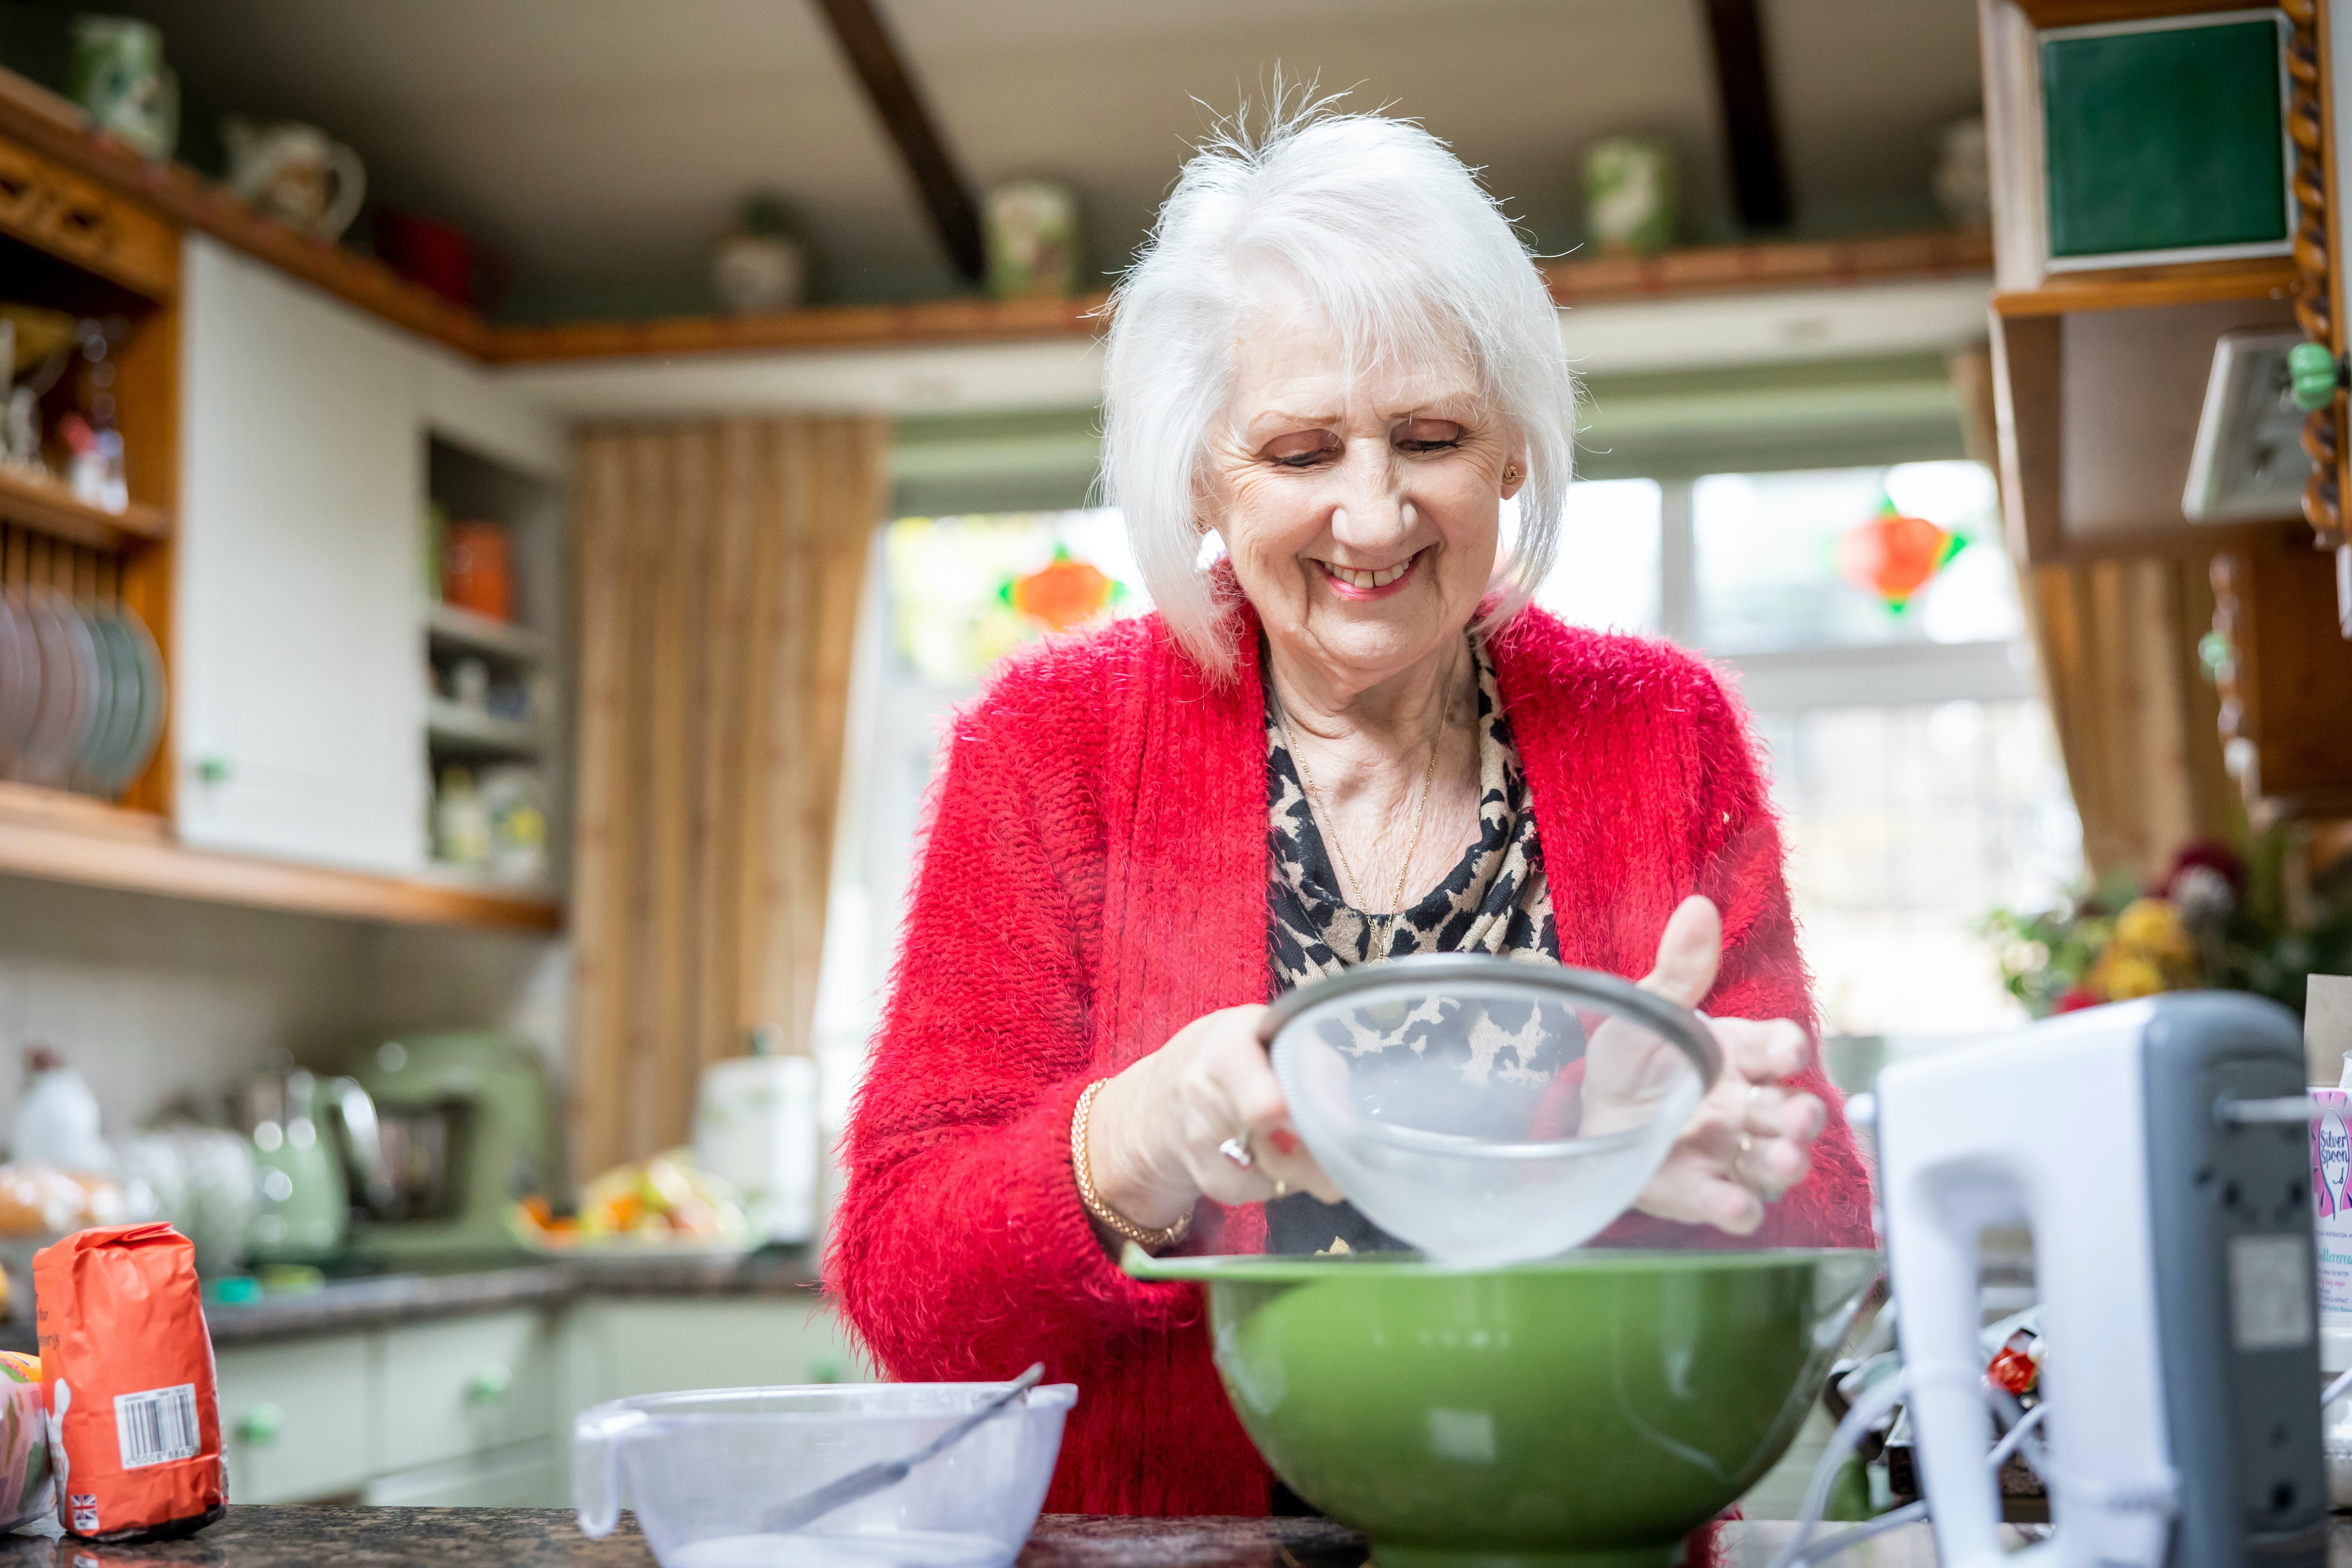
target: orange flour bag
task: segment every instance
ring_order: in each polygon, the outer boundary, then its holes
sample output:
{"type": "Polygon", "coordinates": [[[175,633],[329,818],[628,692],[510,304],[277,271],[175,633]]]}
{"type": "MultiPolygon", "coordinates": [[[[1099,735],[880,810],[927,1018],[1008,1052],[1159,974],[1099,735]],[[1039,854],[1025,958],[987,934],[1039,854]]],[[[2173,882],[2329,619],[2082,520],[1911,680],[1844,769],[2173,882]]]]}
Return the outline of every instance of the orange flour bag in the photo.
{"type": "Polygon", "coordinates": [[[74,1535],[112,1542],[166,1538],[194,1532],[222,1515],[226,1491],[214,1358],[202,1311],[192,1244],[164,1223],[83,1230],[37,1254],[34,1269],[38,1330],[59,1522],[74,1535]]]}

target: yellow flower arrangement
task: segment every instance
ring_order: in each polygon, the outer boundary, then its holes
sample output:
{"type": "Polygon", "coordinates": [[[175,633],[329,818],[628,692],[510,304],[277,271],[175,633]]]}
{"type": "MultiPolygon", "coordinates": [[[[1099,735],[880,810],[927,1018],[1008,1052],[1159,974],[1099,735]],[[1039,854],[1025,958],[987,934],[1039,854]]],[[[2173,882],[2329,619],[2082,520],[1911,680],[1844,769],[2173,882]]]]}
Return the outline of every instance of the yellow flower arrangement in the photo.
{"type": "Polygon", "coordinates": [[[2087,981],[2091,989],[2108,1001],[2123,1001],[2196,985],[2200,981],[2197,943],[2175,904],[2163,898],[2142,897],[2130,902],[2116,918],[2112,937],[2099,956],[2087,981]]]}

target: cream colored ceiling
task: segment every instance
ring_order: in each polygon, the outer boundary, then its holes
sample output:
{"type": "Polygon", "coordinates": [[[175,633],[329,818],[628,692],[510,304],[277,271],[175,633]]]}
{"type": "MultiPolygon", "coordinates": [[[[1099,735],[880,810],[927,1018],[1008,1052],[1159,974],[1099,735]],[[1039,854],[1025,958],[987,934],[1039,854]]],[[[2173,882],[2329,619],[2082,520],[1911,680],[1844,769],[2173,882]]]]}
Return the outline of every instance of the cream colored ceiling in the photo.
{"type": "MultiPolygon", "coordinates": [[[[906,179],[813,11],[794,0],[131,0],[165,29],[170,57],[217,104],[316,121],[362,150],[384,199],[459,221],[509,254],[523,279],[592,303],[597,290],[691,286],[741,193],[772,186],[799,205],[843,295],[919,292],[944,286],[946,273],[906,179]]],[[[1576,157],[1593,136],[1625,128],[1660,132],[1683,150],[1695,228],[1712,236],[1727,230],[1708,61],[1696,0],[880,0],[959,154],[977,182],[1036,172],[1069,179],[1086,199],[1094,260],[1110,268],[1141,238],[1153,206],[1211,112],[1262,94],[1277,67],[1423,121],[1454,144],[1547,246],[1574,242],[1576,157]]],[[[1801,226],[1821,231],[1921,221],[1937,126],[1977,102],[1978,71],[1971,0],[1765,0],[1783,135],[1801,226]]]]}

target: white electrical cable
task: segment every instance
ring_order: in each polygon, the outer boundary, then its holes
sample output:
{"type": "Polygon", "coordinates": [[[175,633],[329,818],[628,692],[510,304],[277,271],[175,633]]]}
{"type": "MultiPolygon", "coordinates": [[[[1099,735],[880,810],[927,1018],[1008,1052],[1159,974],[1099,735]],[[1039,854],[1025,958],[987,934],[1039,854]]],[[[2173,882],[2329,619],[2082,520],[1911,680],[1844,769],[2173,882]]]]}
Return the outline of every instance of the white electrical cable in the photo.
{"type": "MultiPolygon", "coordinates": [[[[1930,1518],[1929,1503],[1923,1499],[1819,1541],[1813,1540],[1836,1477],[1866,1429],[1906,1400],[1913,1374],[1907,1370],[1868,1386],[1854,1401],[1829,1440],[1808,1486],[1793,1536],[1772,1560],[1770,1568],[1807,1568],[1884,1531],[1930,1518]]],[[[2052,1480],[2050,1457],[2039,1430],[2052,1408],[2047,1400],[2026,1411],[2016,1398],[1987,1379],[1980,1387],[2011,1424],[1987,1455],[1987,1468],[1996,1470],[2020,1452],[2046,1482],[2052,1480]]],[[[2178,1507],[2177,1482],[2169,1478],[2137,1486],[2087,1486],[2079,1482],[2071,1489],[2108,1508],[2168,1514],[2178,1507]]],[[[2352,1394],[2352,1369],[2336,1376],[2322,1392],[2322,1409],[2352,1394]]]]}
{"type": "Polygon", "coordinates": [[[2325,1388],[2320,1401],[2323,1411],[2352,1391],[2352,1370],[2347,1370],[2335,1377],[2325,1388]]]}
{"type": "MultiPolygon", "coordinates": [[[[1794,1568],[1817,1559],[1809,1548],[1826,1508],[1829,1493],[1838,1473],[1865,1431],[1901,1403],[1908,1389],[1908,1373],[1898,1373],[1862,1391],[1839,1423],[1815,1468],[1799,1512],[1797,1531],[1772,1561],[1771,1568],[1794,1568]]],[[[1847,1536],[1843,1532],[1822,1545],[1845,1542],[1847,1536]]]]}
{"type": "MultiPolygon", "coordinates": [[[[1988,1456],[1987,1466],[1997,1470],[2025,1444],[2027,1438],[2046,1415],[2050,1406],[2046,1403],[2038,1405],[2023,1415],[1998,1442],[1988,1456]]],[[[2027,1462],[2032,1463],[2032,1459],[2030,1454],[2027,1462]]]]}
{"type": "Polygon", "coordinates": [[[1885,1531],[1927,1520],[1929,1511],[1927,1502],[1923,1500],[1910,1503],[1811,1544],[1798,1552],[1790,1561],[1793,1564],[1807,1565],[1825,1560],[1885,1531]]]}
{"type": "MultiPolygon", "coordinates": [[[[1841,1420],[1816,1466],[1799,1513],[1797,1531],[1772,1561],[1769,1568],[1807,1568],[1885,1531],[1929,1518],[1929,1503],[1924,1499],[1816,1542],[1813,1537],[1827,1506],[1828,1491],[1865,1430],[1906,1398],[1915,1373],[1907,1369],[1865,1388],[1841,1420]]],[[[2014,1423],[1987,1456],[1988,1468],[1997,1470],[2011,1455],[2032,1440],[2050,1405],[2045,1402],[2026,1412],[2011,1395],[2004,1403],[2015,1415],[2014,1423]]],[[[1983,1378],[1971,1378],[1971,1385],[2000,1403],[2007,1391],[1983,1378]]]]}

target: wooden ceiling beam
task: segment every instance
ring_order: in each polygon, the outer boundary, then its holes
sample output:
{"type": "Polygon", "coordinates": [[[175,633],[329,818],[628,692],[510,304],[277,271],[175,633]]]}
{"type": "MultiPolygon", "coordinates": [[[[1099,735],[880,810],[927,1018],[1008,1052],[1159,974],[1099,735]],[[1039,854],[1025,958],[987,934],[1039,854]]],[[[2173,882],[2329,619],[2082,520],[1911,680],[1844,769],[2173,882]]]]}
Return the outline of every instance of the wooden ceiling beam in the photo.
{"type": "Polygon", "coordinates": [[[1759,0],[1704,0],[1716,73],[1717,95],[1731,175],[1735,207],[1740,225],[1750,230],[1780,228],[1788,224],[1792,215],[1780,152],[1759,0]]]}
{"type": "Polygon", "coordinates": [[[983,279],[985,262],[978,204],[898,46],[871,0],[812,0],[825,19],[919,191],[934,228],[959,274],[974,284],[983,279]]]}

